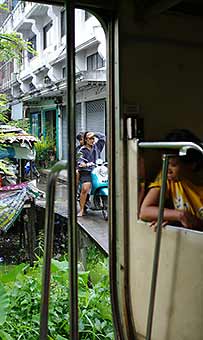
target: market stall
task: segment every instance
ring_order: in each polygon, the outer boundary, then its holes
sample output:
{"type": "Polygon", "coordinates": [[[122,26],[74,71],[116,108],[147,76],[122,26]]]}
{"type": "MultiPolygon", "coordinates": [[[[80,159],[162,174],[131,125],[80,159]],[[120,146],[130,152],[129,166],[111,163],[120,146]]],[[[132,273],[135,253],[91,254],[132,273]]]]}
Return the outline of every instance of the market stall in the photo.
{"type": "Polygon", "coordinates": [[[11,226],[13,226],[16,220],[20,219],[22,226],[23,239],[24,241],[22,245],[26,248],[28,257],[32,263],[34,258],[35,238],[35,200],[41,193],[36,186],[36,181],[32,179],[32,163],[35,159],[36,154],[34,144],[38,141],[35,137],[26,133],[24,130],[13,126],[5,125],[0,125],[0,228],[1,232],[7,232],[11,226]],[[30,173],[27,177],[26,166],[28,161],[30,165],[30,173]]]}

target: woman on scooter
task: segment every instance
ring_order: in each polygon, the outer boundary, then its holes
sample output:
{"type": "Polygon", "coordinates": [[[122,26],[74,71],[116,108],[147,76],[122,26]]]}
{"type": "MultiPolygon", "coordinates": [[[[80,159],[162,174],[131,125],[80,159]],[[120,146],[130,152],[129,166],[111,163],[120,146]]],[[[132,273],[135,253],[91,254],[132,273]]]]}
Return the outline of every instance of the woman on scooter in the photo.
{"type": "Polygon", "coordinates": [[[100,158],[101,151],[103,150],[106,140],[106,138],[104,134],[100,133],[96,133],[88,131],[87,130],[84,134],[84,144],[80,149],[81,156],[78,161],[77,163],[77,167],[80,174],[80,182],[82,186],[80,196],[80,210],[78,214],[79,217],[84,216],[84,212],[86,200],[91,188],[91,173],[95,164],[97,159],[100,158]],[[97,138],[97,141],[95,141],[95,138],[97,138]]]}

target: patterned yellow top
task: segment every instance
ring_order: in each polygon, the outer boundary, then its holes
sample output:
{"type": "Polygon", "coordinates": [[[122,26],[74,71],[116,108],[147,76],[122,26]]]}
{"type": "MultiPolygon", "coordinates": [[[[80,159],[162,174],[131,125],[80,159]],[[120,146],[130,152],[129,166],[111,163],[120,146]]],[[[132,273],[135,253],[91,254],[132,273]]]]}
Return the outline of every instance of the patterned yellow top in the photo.
{"type": "MultiPolygon", "coordinates": [[[[182,179],[177,181],[167,180],[166,199],[171,200],[173,204],[175,209],[182,210],[187,210],[197,217],[203,220],[203,186],[198,186],[189,181],[185,179],[182,179]]],[[[160,188],[161,186],[162,178],[161,171],[156,178],[154,182],[150,183],[149,188],[156,188],[154,187],[160,188]]]]}

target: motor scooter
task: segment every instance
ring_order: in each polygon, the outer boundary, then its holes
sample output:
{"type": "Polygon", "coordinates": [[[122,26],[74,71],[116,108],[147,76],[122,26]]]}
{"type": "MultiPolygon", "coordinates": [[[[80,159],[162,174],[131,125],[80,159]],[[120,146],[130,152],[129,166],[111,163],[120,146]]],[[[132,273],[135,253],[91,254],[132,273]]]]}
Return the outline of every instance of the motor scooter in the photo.
{"type": "Polygon", "coordinates": [[[25,174],[27,177],[31,176],[31,169],[32,171],[32,173],[38,180],[40,176],[40,174],[36,167],[35,162],[31,161],[33,162],[27,161],[25,165],[24,171],[25,169],[25,174]],[[32,169],[31,168],[32,165],[32,169]]]}
{"type": "Polygon", "coordinates": [[[89,166],[94,166],[94,168],[91,173],[91,177],[92,183],[91,190],[87,199],[87,201],[85,207],[86,210],[90,209],[93,210],[101,210],[103,216],[105,220],[108,220],[108,166],[107,168],[108,163],[103,161],[102,159],[98,159],[95,164],[91,162],[92,163],[86,163],[88,167],[89,166]]]}

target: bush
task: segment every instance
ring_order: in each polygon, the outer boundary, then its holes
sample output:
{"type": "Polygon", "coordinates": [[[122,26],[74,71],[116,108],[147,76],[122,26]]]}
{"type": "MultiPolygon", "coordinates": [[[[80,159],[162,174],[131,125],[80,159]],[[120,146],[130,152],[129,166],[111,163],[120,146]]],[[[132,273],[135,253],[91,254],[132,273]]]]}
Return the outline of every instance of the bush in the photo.
{"type": "Polygon", "coordinates": [[[53,164],[54,160],[55,162],[56,148],[55,143],[52,139],[47,136],[46,137],[42,136],[40,141],[36,143],[35,142],[36,156],[36,162],[39,167],[48,167],[53,164]]]}
{"type": "MultiPolygon", "coordinates": [[[[40,305],[41,295],[41,282],[42,262],[39,258],[33,267],[23,264],[16,266],[7,273],[0,273],[0,339],[15,340],[19,339],[24,340],[39,340],[39,334],[40,305]]],[[[78,275],[78,283],[79,287],[78,291],[79,305],[79,330],[80,340],[113,339],[114,337],[112,321],[109,287],[108,258],[103,262],[99,261],[94,269],[87,271],[80,271],[78,275]],[[91,275],[95,277],[91,281],[91,275]]],[[[69,310],[69,292],[68,271],[69,265],[67,260],[60,261],[52,259],[52,274],[50,294],[49,317],[49,340],[69,340],[70,315],[69,310]]]]}

